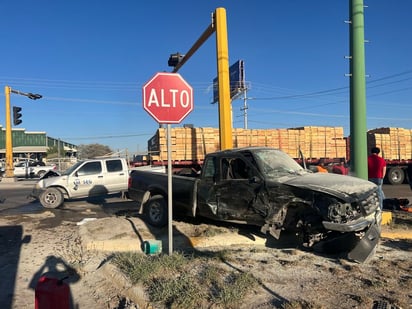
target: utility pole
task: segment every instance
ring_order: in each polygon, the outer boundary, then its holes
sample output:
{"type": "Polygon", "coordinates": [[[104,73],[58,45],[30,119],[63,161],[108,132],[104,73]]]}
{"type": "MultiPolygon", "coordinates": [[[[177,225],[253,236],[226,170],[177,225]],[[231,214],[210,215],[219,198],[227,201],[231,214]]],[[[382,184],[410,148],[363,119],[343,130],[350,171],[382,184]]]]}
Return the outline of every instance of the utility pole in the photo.
{"type": "Polygon", "coordinates": [[[366,116],[366,98],[365,71],[364,30],[364,9],[363,0],[350,0],[350,77],[350,161],[351,169],[357,177],[364,179],[368,179],[367,154],[367,139],[366,116]]]}
{"type": "Polygon", "coordinates": [[[247,88],[245,87],[243,91],[244,96],[243,98],[244,104],[242,108],[241,107],[241,111],[243,111],[244,123],[244,129],[248,129],[248,123],[247,112],[248,108],[247,101],[247,88]]]}

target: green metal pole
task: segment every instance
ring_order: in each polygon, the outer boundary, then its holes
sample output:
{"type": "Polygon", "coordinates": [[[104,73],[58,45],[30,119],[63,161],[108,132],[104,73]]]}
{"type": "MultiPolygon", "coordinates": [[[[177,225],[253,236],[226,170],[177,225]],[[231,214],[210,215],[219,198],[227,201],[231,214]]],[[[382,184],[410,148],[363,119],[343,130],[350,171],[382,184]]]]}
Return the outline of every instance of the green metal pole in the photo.
{"type": "Polygon", "coordinates": [[[364,179],[368,179],[367,154],[367,139],[366,116],[366,97],[365,74],[364,28],[364,9],[363,0],[350,0],[350,14],[351,18],[350,35],[350,53],[351,57],[350,66],[350,135],[351,169],[357,177],[364,179]]]}

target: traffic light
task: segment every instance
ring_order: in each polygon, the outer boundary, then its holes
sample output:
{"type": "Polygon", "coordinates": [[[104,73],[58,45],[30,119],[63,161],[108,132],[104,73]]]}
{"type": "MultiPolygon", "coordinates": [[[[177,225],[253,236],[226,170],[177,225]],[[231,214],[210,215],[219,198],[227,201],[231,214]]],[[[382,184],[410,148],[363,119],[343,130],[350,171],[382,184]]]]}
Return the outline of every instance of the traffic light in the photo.
{"type": "Polygon", "coordinates": [[[30,93],[27,93],[27,97],[33,100],[41,99],[42,97],[42,95],[30,93]]]}
{"type": "Polygon", "coordinates": [[[22,108],[21,107],[13,106],[13,121],[14,125],[18,125],[22,123],[22,120],[20,119],[22,116],[21,112],[22,108]]]}
{"type": "Polygon", "coordinates": [[[168,66],[172,67],[176,67],[181,61],[185,55],[183,55],[179,53],[174,53],[176,54],[171,54],[168,61],[168,66]]]}

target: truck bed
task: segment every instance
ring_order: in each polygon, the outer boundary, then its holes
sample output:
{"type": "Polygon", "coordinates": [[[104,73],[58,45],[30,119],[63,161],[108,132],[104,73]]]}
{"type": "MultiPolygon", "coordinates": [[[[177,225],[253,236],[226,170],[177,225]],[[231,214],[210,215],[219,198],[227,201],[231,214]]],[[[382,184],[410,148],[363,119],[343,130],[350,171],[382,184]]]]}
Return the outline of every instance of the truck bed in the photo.
{"type": "MultiPolygon", "coordinates": [[[[130,198],[141,203],[145,202],[144,197],[145,192],[150,191],[164,196],[168,196],[168,177],[167,173],[163,173],[140,170],[132,170],[130,174],[129,190],[128,193],[130,198]]],[[[175,208],[179,208],[182,210],[191,212],[192,208],[196,205],[197,195],[196,196],[198,179],[193,177],[173,175],[172,178],[173,203],[175,208]]]]}

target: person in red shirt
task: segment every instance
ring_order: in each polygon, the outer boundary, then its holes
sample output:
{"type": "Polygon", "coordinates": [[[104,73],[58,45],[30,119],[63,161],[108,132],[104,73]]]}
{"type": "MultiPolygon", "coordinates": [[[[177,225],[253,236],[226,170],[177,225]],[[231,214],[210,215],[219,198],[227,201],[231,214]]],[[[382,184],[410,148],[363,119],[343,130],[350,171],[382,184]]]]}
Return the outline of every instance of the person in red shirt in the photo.
{"type": "Polygon", "coordinates": [[[385,197],[384,193],[382,189],[383,181],[384,176],[385,178],[386,170],[386,163],[383,158],[379,156],[380,150],[378,147],[374,147],[371,149],[371,153],[368,157],[368,180],[374,183],[378,186],[378,193],[380,201],[380,206],[382,210],[383,205],[383,201],[385,197]]]}
{"type": "Polygon", "coordinates": [[[342,160],[340,163],[333,166],[332,172],[337,174],[348,175],[348,169],[344,162],[342,160]]]}

